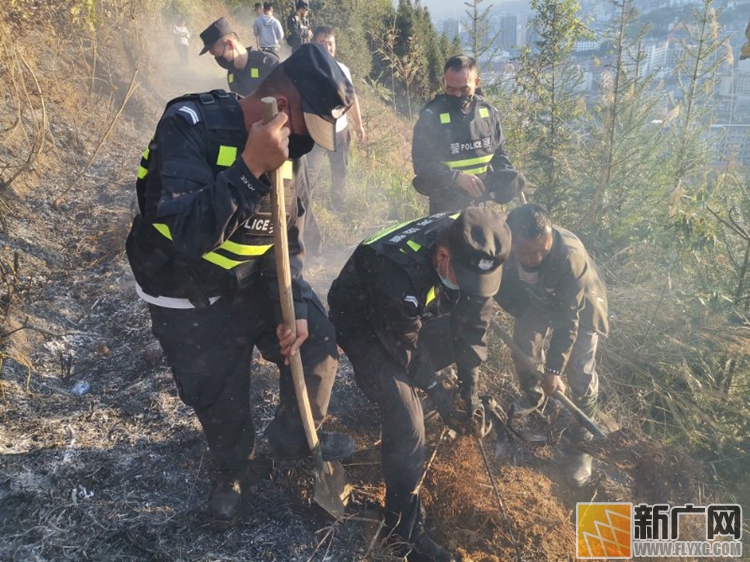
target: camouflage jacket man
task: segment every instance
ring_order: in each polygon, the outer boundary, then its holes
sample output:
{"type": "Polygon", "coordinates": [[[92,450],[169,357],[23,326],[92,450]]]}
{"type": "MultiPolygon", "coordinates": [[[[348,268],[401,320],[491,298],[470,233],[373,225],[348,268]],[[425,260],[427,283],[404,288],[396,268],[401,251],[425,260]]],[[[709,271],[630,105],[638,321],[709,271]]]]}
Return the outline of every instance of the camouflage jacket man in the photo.
{"type": "Polygon", "coordinates": [[[606,287],[594,263],[580,240],[573,233],[554,225],[552,248],[539,267],[527,272],[512,254],[505,264],[500,289],[495,298],[502,307],[515,317],[519,317],[533,306],[551,314],[553,331],[545,365],[560,373],[564,372],[580,327],[593,331],[606,336],[609,329],[606,287]]]}

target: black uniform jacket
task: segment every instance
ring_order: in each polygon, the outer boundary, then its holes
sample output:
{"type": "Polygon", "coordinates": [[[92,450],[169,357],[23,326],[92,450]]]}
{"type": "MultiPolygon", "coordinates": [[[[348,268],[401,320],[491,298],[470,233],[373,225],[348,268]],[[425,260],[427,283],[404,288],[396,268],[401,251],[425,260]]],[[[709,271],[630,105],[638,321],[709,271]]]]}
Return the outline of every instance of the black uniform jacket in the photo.
{"type": "Polygon", "coordinates": [[[443,213],[408,223],[379,240],[385,244],[363,242],[355,251],[332,286],[329,293],[330,317],[340,338],[354,340],[376,336],[395,360],[413,374],[424,370],[434,372],[428,355],[420,345],[420,331],[426,318],[450,315],[451,340],[459,378],[463,383],[474,384],[478,368],[487,358],[486,335],[491,307],[491,300],[449,290],[442,285],[432,262],[435,236],[452,222],[452,218],[443,213]],[[414,246],[407,245],[410,238],[402,236],[403,231],[432,219],[427,236],[421,240],[419,252],[413,251],[414,246]],[[402,242],[390,245],[389,240],[400,238],[402,242]],[[426,243],[431,237],[434,243],[426,243]]]}
{"type": "Polygon", "coordinates": [[[547,355],[546,366],[559,372],[563,372],[578,334],[579,326],[606,336],[609,330],[606,288],[599,272],[580,240],[573,233],[558,227],[553,227],[554,240],[550,252],[538,268],[539,275],[537,285],[531,285],[519,279],[519,265],[513,255],[505,262],[501,286],[495,298],[504,309],[514,316],[519,317],[530,307],[542,308],[551,315],[553,333],[547,355]]]}
{"type": "MultiPolygon", "coordinates": [[[[412,183],[418,192],[440,202],[441,209],[459,210],[476,201],[453,180],[455,171],[474,174],[484,179],[488,170],[513,169],[504,146],[504,138],[497,110],[484,97],[476,95],[469,111],[465,113],[452,104],[450,96],[441,93],[424,107],[414,128],[412,154],[415,177],[412,183]]],[[[506,203],[516,194],[510,194],[506,197],[499,195],[506,203]]]]}
{"type": "Polygon", "coordinates": [[[251,47],[247,47],[247,52],[248,58],[245,67],[240,70],[235,68],[228,70],[227,79],[229,87],[231,91],[244,97],[253,93],[273,69],[280,61],[274,54],[262,51],[256,50],[251,47]]]}
{"type": "MultiPolygon", "coordinates": [[[[218,91],[171,102],[161,119],[150,147],[140,214],[135,220],[127,244],[128,256],[137,281],[147,294],[196,300],[206,297],[220,296],[243,287],[248,277],[268,283],[269,294],[278,300],[270,209],[270,183],[267,177],[255,178],[240,157],[247,138],[239,101],[224,92],[218,91]]],[[[306,303],[313,293],[301,276],[304,254],[300,236],[302,210],[294,193],[287,193],[287,218],[296,318],[307,318],[306,303]]]]}

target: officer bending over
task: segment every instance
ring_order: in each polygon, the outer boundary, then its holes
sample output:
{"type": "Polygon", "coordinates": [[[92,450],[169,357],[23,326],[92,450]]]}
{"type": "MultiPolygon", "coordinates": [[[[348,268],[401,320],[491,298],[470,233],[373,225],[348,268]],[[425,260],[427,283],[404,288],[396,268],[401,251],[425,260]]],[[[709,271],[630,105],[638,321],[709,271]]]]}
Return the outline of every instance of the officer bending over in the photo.
{"type": "Polygon", "coordinates": [[[480,82],[476,61],[465,55],[451,57],[444,65],[444,93],[438,95],[423,108],[413,132],[412,157],[415,175],[413,185],[418,192],[429,197],[430,213],[453,211],[487,200],[506,203],[514,198],[525,187],[525,177],[514,170],[504,146],[504,138],[497,110],[483,97],[476,92],[480,82]]]}
{"type": "MultiPolygon", "coordinates": [[[[333,329],[317,296],[301,275],[304,252],[299,242],[300,211],[296,194],[287,194],[287,220],[297,338],[282,326],[275,266],[269,196],[271,186],[266,173],[282,165],[288,157],[298,157],[312,149],[313,141],[334,149],[335,121],[352,103],[352,87],[326,49],[308,44],[276,68],[254,94],[239,101],[222,90],[180,97],[168,103],[139,172],[138,191],[141,214],[136,218],[127,241],[127,252],[141,298],[149,304],[152,326],[172,368],[182,401],[194,408],[220,472],[211,497],[212,514],[219,519],[230,519],[237,511],[255,447],[255,431],[249,399],[251,363],[254,346],[268,360],[277,363],[280,373],[280,403],[266,432],[273,455],[284,458],[299,458],[309,454],[287,359],[300,351],[314,419],[319,424],[326,415],[338,359],[333,329]],[[264,125],[262,96],[276,97],[280,114],[264,125]]],[[[328,460],[341,459],[353,451],[353,440],[341,434],[321,433],[323,456],[328,460]]]]}
{"type": "Polygon", "coordinates": [[[491,298],[500,286],[503,263],[510,251],[510,232],[502,216],[492,210],[474,207],[452,216],[443,213],[416,220],[373,236],[359,245],[333,284],[329,293],[330,317],[335,326],[338,342],[351,361],[357,382],[367,397],[378,404],[381,414],[382,431],[381,462],[386,485],[386,524],[396,540],[424,560],[451,561],[452,555],[426,535],[418,485],[425,471],[425,432],[422,407],[416,388],[426,391],[445,422],[463,431],[472,415],[480,406],[476,386],[479,366],[487,357],[486,334],[491,308],[491,298]],[[435,371],[456,362],[465,412],[455,411],[451,393],[437,380],[435,371]]]}

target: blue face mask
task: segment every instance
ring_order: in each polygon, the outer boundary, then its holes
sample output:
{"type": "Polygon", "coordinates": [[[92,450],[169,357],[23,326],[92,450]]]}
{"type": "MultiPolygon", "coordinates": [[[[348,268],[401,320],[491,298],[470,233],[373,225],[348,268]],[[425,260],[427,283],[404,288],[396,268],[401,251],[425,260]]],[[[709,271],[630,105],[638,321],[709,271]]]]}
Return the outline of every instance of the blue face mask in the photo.
{"type": "MultiPolygon", "coordinates": [[[[457,291],[461,288],[449,279],[441,275],[439,268],[440,267],[436,267],[436,271],[439,277],[442,284],[448,289],[457,291]]],[[[450,258],[445,262],[449,261],[450,258]]]]}

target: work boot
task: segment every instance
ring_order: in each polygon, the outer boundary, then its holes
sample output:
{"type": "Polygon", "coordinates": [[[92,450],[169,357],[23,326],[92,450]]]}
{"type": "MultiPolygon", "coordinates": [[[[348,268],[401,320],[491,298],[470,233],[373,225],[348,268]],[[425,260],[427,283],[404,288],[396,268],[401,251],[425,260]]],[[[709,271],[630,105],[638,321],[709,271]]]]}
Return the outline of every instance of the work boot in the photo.
{"type": "Polygon", "coordinates": [[[453,555],[449,551],[429,537],[426,533],[422,533],[415,543],[412,546],[412,550],[407,556],[408,562],[457,562],[458,558],[453,555]]]}
{"type": "Polygon", "coordinates": [[[537,385],[528,390],[524,389],[521,397],[514,402],[511,406],[510,417],[515,420],[519,420],[526,417],[536,410],[543,406],[545,399],[545,395],[541,386],[537,385]]]}
{"type": "Polygon", "coordinates": [[[242,477],[236,473],[223,472],[218,475],[216,484],[211,494],[211,514],[215,519],[224,520],[231,520],[237,513],[241,502],[242,494],[242,477]]]}
{"type": "MultiPolygon", "coordinates": [[[[281,424],[274,420],[269,425],[265,433],[268,440],[272,456],[278,460],[287,461],[295,461],[305,458],[310,455],[310,450],[304,434],[301,438],[289,434],[281,428],[281,424]]],[[[355,443],[351,437],[342,433],[330,432],[318,432],[318,438],[320,442],[323,461],[340,461],[351,455],[355,449],[355,443]]]]}
{"type": "MultiPolygon", "coordinates": [[[[593,459],[591,455],[584,452],[579,449],[579,445],[584,442],[593,439],[591,433],[581,425],[576,425],[572,430],[570,441],[569,457],[566,464],[565,471],[565,477],[568,485],[574,488],[580,488],[586,486],[589,482],[592,475],[593,459]]],[[[589,418],[593,419],[597,409],[597,395],[586,397],[574,397],[574,400],[579,407],[589,418]]]]}
{"type": "Polygon", "coordinates": [[[411,543],[405,541],[396,535],[392,536],[389,541],[393,555],[409,562],[457,562],[459,559],[442,546],[429,537],[426,533],[421,532],[417,540],[411,543]]]}

